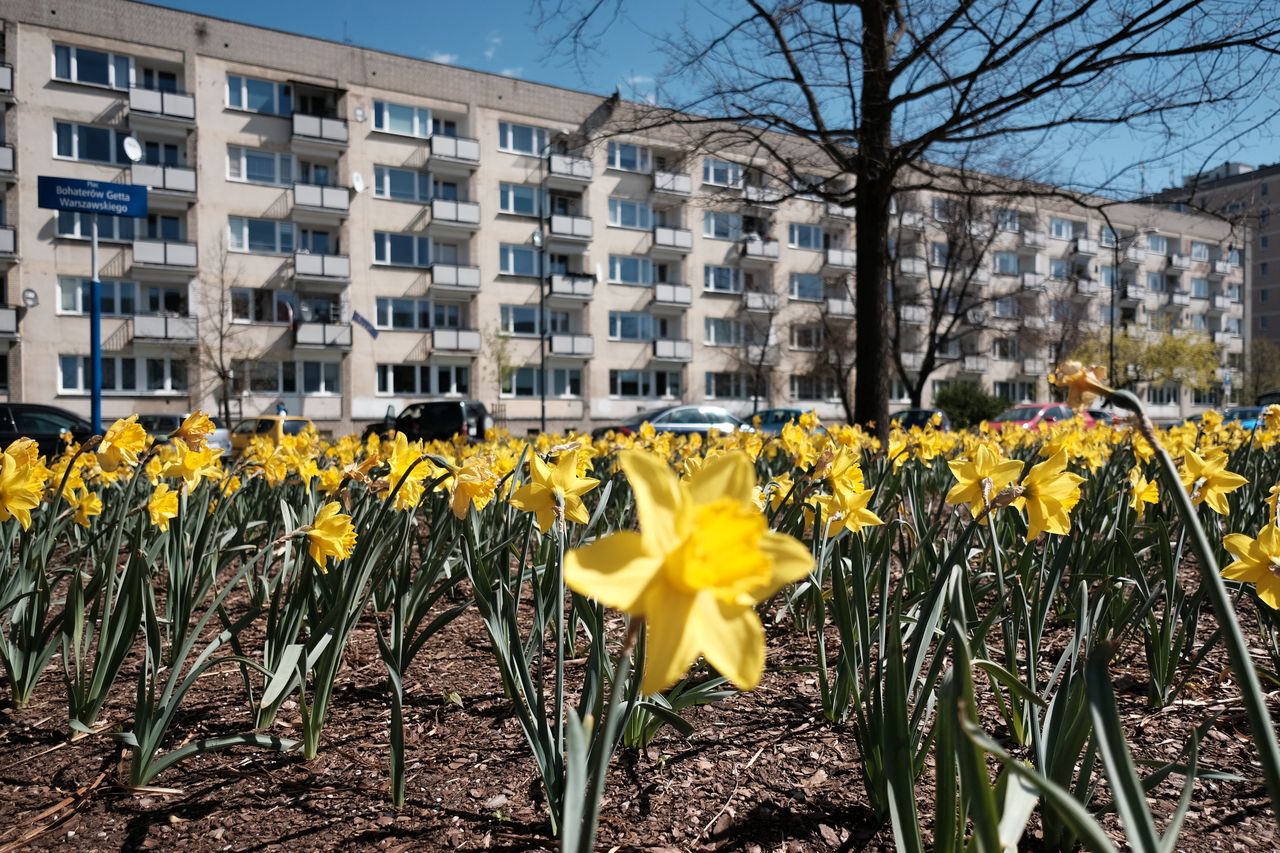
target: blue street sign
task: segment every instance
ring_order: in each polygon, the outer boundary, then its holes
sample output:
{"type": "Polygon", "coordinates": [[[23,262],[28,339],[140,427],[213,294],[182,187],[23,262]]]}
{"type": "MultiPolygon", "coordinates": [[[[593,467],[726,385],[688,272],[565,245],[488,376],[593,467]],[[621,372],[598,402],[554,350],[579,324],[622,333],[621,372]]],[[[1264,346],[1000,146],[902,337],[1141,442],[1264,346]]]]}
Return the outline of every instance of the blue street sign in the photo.
{"type": "Polygon", "coordinates": [[[374,338],[378,338],[379,331],[370,321],[357,311],[352,314],[352,322],[362,327],[374,338]]]}
{"type": "Polygon", "coordinates": [[[147,188],[143,186],[59,177],[38,176],[38,207],[47,209],[138,218],[147,216],[148,204],[147,188]]]}

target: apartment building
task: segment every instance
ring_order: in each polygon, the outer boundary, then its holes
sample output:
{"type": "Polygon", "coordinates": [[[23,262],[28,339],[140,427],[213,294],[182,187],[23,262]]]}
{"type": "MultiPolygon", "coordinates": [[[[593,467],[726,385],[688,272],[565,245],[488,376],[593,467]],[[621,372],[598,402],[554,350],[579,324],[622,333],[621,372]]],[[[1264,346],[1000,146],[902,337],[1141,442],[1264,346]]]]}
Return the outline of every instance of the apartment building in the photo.
{"type": "MultiPolygon", "coordinates": [[[[145,220],[100,217],[104,416],[214,408],[226,392],[234,418],[284,408],[338,432],[420,399],[453,396],[483,399],[514,432],[537,427],[544,411],[549,428],[590,427],[675,401],[721,404],[746,415],[756,407],[791,405],[842,415],[828,353],[849,339],[831,330],[852,324],[853,219],[844,209],[777,189],[749,156],[690,150],[674,137],[590,139],[586,131],[610,104],[597,96],[122,0],[62,5],[15,0],[5,4],[0,72],[0,190],[0,381],[9,400],[48,402],[88,413],[88,218],[38,208],[35,176],[51,175],[147,185],[150,210],[145,220]],[[137,139],[144,157],[134,164],[123,149],[126,137],[137,139]]],[[[1111,227],[1086,208],[1020,201],[992,212],[989,248],[974,271],[990,309],[953,306],[974,327],[930,379],[922,403],[947,381],[972,378],[1013,401],[1044,398],[1061,328],[1101,327],[1114,319],[1122,334],[1148,335],[1159,329],[1209,332],[1225,346],[1224,371],[1242,357],[1247,276],[1227,225],[1205,217],[1133,205],[1110,209],[1111,227]]],[[[947,268],[948,213],[945,197],[902,197],[892,284],[906,326],[924,328],[919,295],[947,268]]],[[[1217,399],[1174,387],[1148,390],[1159,415],[1187,414],[1217,399]]],[[[895,381],[894,407],[909,402],[895,381]]],[[[908,330],[903,347],[921,346],[908,330]]]]}

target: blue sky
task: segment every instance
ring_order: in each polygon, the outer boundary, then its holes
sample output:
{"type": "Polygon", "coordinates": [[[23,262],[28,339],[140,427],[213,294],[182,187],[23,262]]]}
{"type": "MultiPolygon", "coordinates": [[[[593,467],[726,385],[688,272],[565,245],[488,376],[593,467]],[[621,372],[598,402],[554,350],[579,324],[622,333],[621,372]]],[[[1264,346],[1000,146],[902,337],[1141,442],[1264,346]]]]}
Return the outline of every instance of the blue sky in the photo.
{"type": "MultiPolygon", "coordinates": [[[[662,74],[663,59],[651,37],[678,30],[687,17],[695,23],[706,21],[719,0],[645,0],[629,7],[632,17],[616,22],[605,42],[607,48],[592,58],[592,65],[584,70],[550,53],[547,42],[535,33],[536,18],[531,0],[470,0],[464,3],[441,0],[383,0],[357,5],[346,0],[150,0],[161,5],[353,44],[561,86],[607,94],[618,88],[625,97],[640,99],[651,93],[654,79],[662,74]],[[643,18],[634,18],[636,9],[643,10],[643,18]]],[[[1064,144],[1059,166],[1047,178],[1084,187],[1116,174],[1123,175],[1114,190],[1135,193],[1180,184],[1184,175],[1229,159],[1258,164],[1280,161],[1279,134],[1274,126],[1223,134],[1215,144],[1201,145],[1139,170],[1137,165],[1158,141],[1133,137],[1125,128],[1110,128],[1082,146],[1077,135],[1064,144]]],[[[1280,108],[1280,93],[1263,93],[1251,114],[1261,116],[1280,108]]]]}

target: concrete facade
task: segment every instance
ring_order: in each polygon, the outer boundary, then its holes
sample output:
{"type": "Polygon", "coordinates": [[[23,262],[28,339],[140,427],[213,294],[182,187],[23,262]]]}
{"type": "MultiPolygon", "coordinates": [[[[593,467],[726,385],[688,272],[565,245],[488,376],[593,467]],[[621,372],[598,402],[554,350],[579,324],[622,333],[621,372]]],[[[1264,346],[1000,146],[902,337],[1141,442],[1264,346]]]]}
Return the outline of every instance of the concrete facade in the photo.
{"type": "MultiPolygon", "coordinates": [[[[66,5],[10,0],[3,26],[0,270],[5,283],[0,319],[9,400],[48,402],[87,414],[88,321],[79,282],[90,272],[87,226],[36,207],[37,174],[128,182],[151,186],[148,221],[103,223],[100,265],[104,285],[105,415],[215,409],[222,386],[215,368],[231,365],[232,419],[283,407],[337,433],[416,400],[449,395],[480,398],[515,432],[538,425],[538,348],[546,345],[549,427],[589,427],[674,401],[715,403],[747,415],[757,406],[798,406],[838,419],[843,411],[822,374],[826,349],[843,345],[830,330],[852,322],[853,220],[841,211],[802,197],[773,202],[744,165],[744,180],[667,139],[634,139],[561,151],[555,140],[580,129],[602,97],[121,0],[66,5]],[[126,135],[141,142],[145,160],[131,165],[118,148],[126,135]],[[763,364],[773,365],[767,382],[751,380],[763,364]],[[763,316],[771,332],[752,339],[763,316]]],[[[1224,371],[1240,367],[1248,273],[1236,261],[1230,228],[1215,219],[1136,205],[1110,208],[1116,241],[1095,212],[1054,203],[1021,202],[995,231],[977,273],[987,295],[1009,294],[933,377],[922,403],[951,378],[970,378],[1015,400],[1044,399],[1062,325],[1087,330],[1104,326],[1115,279],[1119,333],[1147,335],[1160,328],[1208,332],[1224,346],[1224,371]]],[[[940,273],[930,249],[950,228],[924,196],[898,199],[899,239],[893,282],[909,347],[920,345],[911,299],[940,273]]],[[[1189,415],[1214,399],[1181,391],[1154,396],[1156,416],[1189,415]]],[[[909,402],[895,387],[894,408],[909,402]]]]}

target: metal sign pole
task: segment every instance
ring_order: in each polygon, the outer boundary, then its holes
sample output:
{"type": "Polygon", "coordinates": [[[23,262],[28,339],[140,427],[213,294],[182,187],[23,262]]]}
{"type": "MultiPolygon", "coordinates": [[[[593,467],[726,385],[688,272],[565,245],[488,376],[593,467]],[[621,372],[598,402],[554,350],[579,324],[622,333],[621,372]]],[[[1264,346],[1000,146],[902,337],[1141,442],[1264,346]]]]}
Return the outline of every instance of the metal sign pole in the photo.
{"type": "Polygon", "coordinates": [[[96,214],[88,214],[92,217],[91,240],[90,324],[90,341],[91,419],[93,432],[98,435],[102,435],[102,366],[100,285],[98,255],[98,218],[96,214]]]}

